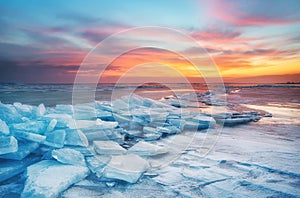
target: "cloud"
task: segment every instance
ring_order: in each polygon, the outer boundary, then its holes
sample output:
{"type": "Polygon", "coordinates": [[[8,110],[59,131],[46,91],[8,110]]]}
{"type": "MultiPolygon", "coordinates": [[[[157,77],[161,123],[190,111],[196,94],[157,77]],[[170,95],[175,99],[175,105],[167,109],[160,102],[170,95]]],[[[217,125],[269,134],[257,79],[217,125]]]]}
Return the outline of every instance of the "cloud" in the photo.
{"type": "Polygon", "coordinates": [[[42,65],[39,63],[32,64],[30,67],[21,65],[17,62],[1,58],[0,61],[0,67],[1,71],[0,76],[1,82],[10,82],[33,83],[69,83],[74,81],[75,76],[76,72],[79,67],[75,65],[71,66],[55,65],[42,65]]]}
{"type": "Polygon", "coordinates": [[[276,1],[272,2],[268,1],[252,1],[247,3],[243,1],[219,0],[213,0],[209,1],[207,10],[208,14],[216,19],[230,24],[236,26],[264,26],[269,25],[276,26],[287,25],[291,24],[300,23],[300,19],[299,10],[300,5],[299,1],[289,1],[288,3],[285,1],[276,1]]]}

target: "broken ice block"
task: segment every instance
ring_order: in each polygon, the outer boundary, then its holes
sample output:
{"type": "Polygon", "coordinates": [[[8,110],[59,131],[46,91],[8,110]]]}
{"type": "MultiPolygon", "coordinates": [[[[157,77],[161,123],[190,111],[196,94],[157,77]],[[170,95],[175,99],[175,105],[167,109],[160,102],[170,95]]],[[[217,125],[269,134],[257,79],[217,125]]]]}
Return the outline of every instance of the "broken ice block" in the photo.
{"type": "Polygon", "coordinates": [[[131,154],[126,154],[128,155],[112,156],[111,162],[110,160],[109,164],[105,167],[103,174],[104,177],[108,178],[117,179],[129,182],[130,183],[136,183],[137,181],[140,177],[149,167],[149,163],[145,160],[137,155],[131,154]]]}
{"type": "Polygon", "coordinates": [[[146,142],[141,141],[137,143],[128,150],[129,153],[133,153],[142,156],[152,156],[167,153],[168,151],[162,147],[146,142]]]}
{"type": "Polygon", "coordinates": [[[132,138],[133,137],[142,137],[142,131],[138,130],[124,130],[124,134],[125,132],[127,136],[132,138]]]}
{"type": "Polygon", "coordinates": [[[52,131],[45,133],[46,137],[45,141],[42,143],[44,144],[52,147],[61,148],[64,146],[65,138],[66,138],[66,134],[65,130],[54,130],[56,131],[52,131]]]}
{"type": "Polygon", "coordinates": [[[46,110],[45,106],[43,105],[45,104],[40,104],[37,108],[37,112],[36,113],[37,117],[43,116],[45,114],[46,110]]]}
{"type": "Polygon", "coordinates": [[[104,167],[108,164],[111,159],[111,156],[105,155],[96,155],[94,156],[86,157],[86,160],[88,168],[94,173],[95,173],[97,177],[102,177],[103,171],[104,171],[104,167]]]}
{"type": "Polygon", "coordinates": [[[13,106],[16,108],[17,112],[23,116],[31,118],[34,118],[35,116],[33,112],[36,107],[28,105],[22,104],[18,102],[14,102],[16,103],[13,103],[13,106]]]}
{"type": "Polygon", "coordinates": [[[9,132],[9,127],[7,125],[5,121],[2,121],[0,118],[0,134],[8,135],[10,131],[9,132]]]}
{"type": "Polygon", "coordinates": [[[114,121],[114,118],[112,112],[105,111],[101,110],[97,110],[97,118],[100,118],[101,120],[108,121],[114,121]]]}
{"type": "Polygon", "coordinates": [[[143,134],[143,140],[148,141],[158,140],[161,136],[163,134],[158,133],[156,134],[143,134]]]}
{"type": "Polygon", "coordinates": [[[101,110],[109,112],[112,112],[112,107],[110,102],[104,101],[95,101],[95,108],[101,110]]]}
{"type": "Polygon", "coordinates": [[[77,104],[73,107],[74,109],[74,118],[76,119],[87,120],[91,120],[95,119],[97,114],[96,115],[96,110],[94,104],[95,103],[88,103],[84,104],[77,104]]]}
{"type": "Polygon", "coordinates": [[[18,123],[22,122],[21,116],[17,111],[15,107],[13,105],[3,104],[0,101],[0,119],[6,122],[7,124],[12,123],[18,123]]]}
{"type": "Polygon", "coordinates": [[[4,159],[0,159],[0,182],[5,181],[5,180],[10,178],[23,172],[26,168],[28,166],[38,161],[39,159],[39,157],[35,157],[29,156],[20,161],[4,159]]]}
{"type": "Polygon", "coordinates": [[[44,131],[45,133],[47,127],[46,126],[44,121],[28,121],[30,122],[26,122],[14,124],[11,125],[11,130],[30,132],[31,133],[44,134],[44,131]]]}
{"type": "Polygon", "coordinates": [[[85,166],[85,160],[83,155],[78,151],[73,149],[67,148],[63,148],[61,149],[57,149],[52,151],[52,157],[58,161],[64,164],[69,164],[79,166],[85,166]]]}
{"type": "Polygon", "coordinates": [[[186,121],[184,125],[184,129],[187,130],[198,130],[199,123],[190,121],[186,121]]]}
{"type": "Polygon", "coordinates": [[[27,132],[17,131],[13,131],[13,135],[19,139],[23,139],[35,142],[42,143],[46,140],[46,136],[38,134],[27,132]]]}
{"type": "Polygon", "coordinates": [[[58,104],[57,106],[56,104],[55,111],[56,113],[60,113],[65,114],[73,115],[74,112],[73,107],[72,105],[58,104]]]}
{"type": "Polygon", "coordinates": [[[112,108],[113,112],[127,111],[129,110],[129,106],[128,103],[127,103],[120,99],[116,99],[118,100],[114,100],[112,103],[112,108]]]}
{"type": "Polygon", "coordinates": [[[39,144],[34,142],[25,141],[19,140],[18,143],[18,150],[15,152],[10,153],[2,155],[0,155],[0,158],[9,159],[17,160],[21,160],[23,159],[39,147],[39,144]]]}
{"type": "Polygon", "coordinates": [[[52,160],[44,160],[32,165],[27,168],[27,172],[26,174],[27,178],[25,184],[24,189],[21,195],[22,198],[33,197],[58,197],[59,193],[65,190],[73,184],[80,181],[86,177],[89,172],[89,168],[82,166],[77,166],[62,164],[56,161],[52,160]]]}
{"type": "Polygon", "coordinates": [[[160,133],[158,129],[157,128],[145,126],[143,129],[143,133],[146,134],[155,134],[160,133]]]}
{"type": "Polygon", "coordinates": [[[46,120],[50,121],[49,122],[53,119],[56,119],[57,121],[56,127],[58,128],[62,128],[73,127],[75,126],[75,122],[71,115],[65,114],[46,114],[43,118],[46,120]]]}
{"type": "Polygon", "coordinates": [[[80,146],[87,147],[88,145],[88,140],[84,133],[80,130],[72,129],[68,129],[66,132],[65,145],[80,146]]]}
{"type": "Polygon", "coordinates": [[[76,126],[73,128],[74,127],[70,127],[71,129],[81,129],[84,133],[88,132],[92,132],[107,129],[113,129],[117,127],[118,125],[118,123],[117,122],[113,122],[103,121],[99,119],[95,120],[76,120],[76,126]]]}
{"type": "Polygon", "coordinates": [[[16,138],[12,136],[0,136],[0,155],[8,153],[16,152],[18,149],[18,142],[16,138]]]}
{"type": "Polygon", "coordinates": [[[118,143],[111,141],[95,141],[93,142],[94,146],[94,150],[99,154],[108,155],[115,155],[122,154],[126,153],[126,149],[125,149],[118,144],[118,143]]]}
{"type": "Polygon", "coordinates": [[[181,132],[182,131],[178,128],[174,126],[167,126],[163,127],[157,127],[159,130],[159,132],[167,134],[177,134],[181,132]]]}
{"type": "Polygon", "coordinates": [[[46,132],[48,132],[53,131],[56,126],[57,122],[57,120],[56,119],[52,119],[49,124],[47,128],[46,127],[46,132]]]}
{"type": "Polygon", "coordinates": [[[178,118],[180,119],[168,119],[167,122],[171,125],[176,127],[181,130],[182,130],[185,124],[185,120],[178,118]]]}

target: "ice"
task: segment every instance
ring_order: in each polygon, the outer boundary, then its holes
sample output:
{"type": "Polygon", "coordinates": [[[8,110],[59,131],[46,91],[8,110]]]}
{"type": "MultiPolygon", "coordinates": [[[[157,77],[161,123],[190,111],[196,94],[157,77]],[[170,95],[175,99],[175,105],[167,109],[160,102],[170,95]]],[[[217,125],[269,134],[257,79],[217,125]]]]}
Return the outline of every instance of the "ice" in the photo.
{"type": "Polygon", "coordinates": [[[177,118],[179,119],[168,119],[168,123],[172,125],[173,126],[177,127],[178,129],[183,130],[185,124],[185,120],[181,119],[177,118]]]}
{"type": "Polygon", "coordinates": [[[71,115],[65,114],[58,114],[50,113],[52,114],[47,114],[43,116],[43,119],[50,121],[49,122],[54,119],[58,120],[57,121],[56,127],[59,128],[64,128],[73,127],[75,126],[75,122],[71,115]]]}
{"type": "Polygon", "coordinates": [[[107,155],[96,155],[94,156],[86,157],[86,162],[88,167],[92,172],[96,174],[97,177],[102,177],[103,171],[104,171],[104,167],[108,164],[111,159],[111,156],[107,155]]]}
{"type": "Polygon", "coordinates": [[[89,173],[89,169],[87,167],[62,164],[56,161],[52,160],[44,160],[39,162],[28,167],[26,175],[27,177],[25,184],[24,189],[21,195],[22,198],[33,197],[58,197],[59,193],[65,190],[73,184],[80,181],[86,177],[89,173]]]}
{"type": "Polygon", "coordinates": [[[18,123],[22,122],[22,116],[17,112],[16,108],[12,105],[8,105],[2,104],[0,101],[0,119],[4,121],[8,124],[13,123],[18,123]]]}
{"type": "Polygon", "coordinates": [[[31,118],[33,118],[37,115],[34,115],[33,111],[34,111],[36,107],[35,107],[28,105],[22,104],[18,102],[14,102],[16,103],[13,103],[13,106],[16,108],[17,112],[18,112],[23,116],[31,118]]]}
{"type": "Polygon", "coordinates": [[[243,124],[253,121],[253,118],[228,118],[223,120],[225,126],[232,126],[240,124],[243,124]]]}
{"type": "Polygon", "coordinates": [[[80,120],[92,120],[96,119],[96,111],[94,103],[88,103],[84,104],[77,104],[73,107],[74,109],[74,118],[80,120]]]}
{"type": "Polygon", "coordinates": [[[11,125],[11,130],[14,131],[23,131],[33,133],[40,134],[44,134],[46,130],[47,127],[44,121],[31,121],[27,122],[14,124],[11,125]]]}
{"type": "Polygon", "coordinates": [[[126,153],[126,149],[125,149],[118,144],[117,142],[109,141],[93,141],[94,149],[98,154],[107,155],[115,155],[122,154],[126,153]]]}
{"type": "Polygon", "coordinates": [[[117,122],[113,122],[103,121],[99,119],[95,120],[76,120],[76,127],[75,125],[74,129],[80,129],[85,133],[97,132],[97,131],[101,130],[110,129],[110,130],[115,128],[119,125],[118,124],[117,122]]]}
{"type": "Polygon", "coordinates": [[[181,132],[182,131],[178,128],[174,126],[166,126],[164,127],[158,127],[156,128],[160,131],[159,132],[166,134],[177,134],[181,132]]]}
{"type": "Polygon", "coordinates": [[[101,110],[97,110],[97,118],[100,118],[101,120],[108,121],[114,121],[114,118],[112,112],[105,111],[101,110]]]}
{"type": "Polygon", "coordinates": [[[26,169],[26,167],[38,161],[40,159],[37,157],[33,157],[29,156],[20,161],[4,159],[0,159],[0,182],[4,181],[21,173],[26,169]]]}
{"type": "MultiPolygon", "coordinates": [[[[88,196],[94,196],[93,191],[105,196],[116,195],[133,196],[145,194],[136,186],[143,187],[148,192],[154,191],[164,197],[165,190],[181,197],[220,196],[223,192],[225,196],[251,196],[255,197],[270,196],[285,196],[298,197],[299,191],[295,186],[299,184],[298,151],[298,126],[290,125],[288,127],[268,125],[263,127],[258,123],[254,123],[247,126],[241,125],[231,128],[224,127],[214,148],[206,157],[202,158],[209,145],[204,143],[210,135],[207,131],[192,133],[216,125],[215,119],[220,122],[238,122],[245,119],[256,121],[261,115],[256,112],[234,112],[214,114],[213,117],[198,112],[199,109],[188,109],[176,108],[166,104],[134,95],[117,100],[111,107],[110,102],[96,102],[78,105],[58,105],[54,108],[41,105],[33,106],[16,103],[9,105],[0,104],[0,182],[5,180],[10,184],[16,183],[23,188],[24,180],[28,176],[22,197],[56,197],[65,195],[62,191],[86,177],[91,170],[92,174],[84,181],[94,184],[91,188],[83,182],[75,184],[66,192],[73,192],[73,197],[82,196],[82,192],[89,192],[88,196]],[[40,160],[40,162],[30,167],[24,177],[15,176],[23,172],[27,166],[40,160]],[[137,182],[144,172],[146,176],[134,185],[127,184],[137,182]],[[146,185],[151,183],[151,188],[146,185]],[[122,180],[127,182],[121,182],[116,180],[122,180]],[[160,188],[160,192],[155,191],[160,188]]],[[[298,111],[281,107],[274,112],[275,120],[268,117],[269,121],[284,123],[296,123],[298,111]]],[[[193,106],[191,98],[183,96],[188,101],[182,106],[193,106]]],[[[4,188],[2,184],[0,188],[0,195],[4,188]]],[[[268,109],[274,110],[274,106],[268,109]]]]}
{"type": "Polygon", "coordinates": [[[107,178],[117,179],[126,181],[130,183],[136,183],[137,181],[141,176],[149,167],[149,165],[147,161],[137,155],[133,154],[128,154],[126,155],[112,156],[112,158],[108,165],[104,168],[103,176],[107,178]]]}
{"type": "Polygon", "coordinates": [[[88,145],[88,140],[84,133],[80,130],[74,129],[68,129],[66,135],[65,141],[65,145],[80,146],[87,147],[88,145]]]}
{"type": "Polygon", "coordinates": [[[112,112],[112,107],[110,103],[106,102],[95,101],[95,108],[99,110],[108,112],[112,112]]]}
{"type": "Polygon", "coordinates": [[[128,150],[129,153],[133,153],[142,156],[152,156],[167,153],[168,151],[162,147],[146,142],[141,141],[137,143],[128,150]]]}
{"type": "Polygon", "coordinates": [[[45,104],[40,104],[37,108],[37,113],[36,111],[37,117],[40,117],[44,115],[46,111],[46,109],[44,105],[45,104]]]}
{"type": "Polygon", "coordinates": [[[158,140],[161,136],[161,134],[159,133],[155,134],[143,134],[143,140],[148,141],[158,140]]]}
{"type": "Polygon", "coordinates": [[[57,120],[56,119],[52,119],[46,129],[46,132],[50,132],[54,130],[56,126],[57,122],[57,120]]]}
{"type": "Polygon", "coordinates": [[[143,133],[146,134],[156,134],[160,133],[160,130],[156,128],[152,127],[145,126],[144,128],[143,126],[143,133]]]}
{"type": "Polygon", "coordinates": [[[19,140],[18,143],[18,150],[16,152],[12,152],[7,154],[0,155],[0,158],[9,159],[18,160],[22,160],[32,152],[36,150],[39,146],[39,144],[38,143],[25,141],[19,140]]]}
{"type": "Polygon", "coordinates": [[[142,131],[138,130],[124,130],[124,134],[125,132],[127,136],[130,137],[142,137],[143,136],[142,131]]]}
{"type": "Polygon", "coordinates": [[[44,144],[52,147],[61,148],[65,145],[64,144],[66,136],[66,131],[64,130],[57,130],[48,132],[45,133],[46,137],[45,141],[42,143],[44,144]]]}
{"type": "Polygon", "coordinates": [[[67,148],[63,148],[61,149],[57,149],[52,151],[52,157],[58,161],[64,164],[69,164],[77,166],[85,166],[85,160],[83,155],[78,151],[73,149],[67,148]]]}
{"type": "Polygon", "coordinates": [[[10,153],[16,152],[18,149],[18,142],[16,138],[12,136],[0,136],[0,155],[10,153]]]}
{"type": "Polygon", "coordinates": [[[73,106],[71,105],[57,104],[59,105],[56,105],[55,109],[56,113],[66,114],[73,115],[74,111],[73,106]]]}
{"type": "Polygon", "coordinates": [[[114,100],[112,103],[112,111],[114,112],[127,111],[129,110],[129,106],[128,103],[127,103],[124,101],[120,99],[116,99],[118,100],[114,100]]]}
{"type": "Polygon", "coordinates": [[[46,136],[34,133],[26,132],[19,131],[15,131],[14,130],[13,135],[19,139],[23,139],[39,143],[43,143],[46,139],[46,136]]]}
{"type": "Polygon", "coordinates": [[[10,132],[9,128],[6,123],[6,122],[0,119],[0,134],[4,135],[8,135],[10,132]]]}

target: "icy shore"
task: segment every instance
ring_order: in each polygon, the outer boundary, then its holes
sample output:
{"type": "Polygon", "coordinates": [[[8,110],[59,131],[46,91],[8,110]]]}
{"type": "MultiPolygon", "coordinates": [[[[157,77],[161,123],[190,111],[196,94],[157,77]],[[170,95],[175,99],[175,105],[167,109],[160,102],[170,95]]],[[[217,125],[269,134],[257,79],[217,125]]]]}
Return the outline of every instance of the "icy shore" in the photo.
{"type": "MultiPolygon", "coordinates": [[[[300,171],[296,168],[299,163],[297,155],[289,170],[280,160],[273,164],[267,162],[284,157],[290,162],[290,155],[295,155],[299,149],[298,145],[288,145],[275,137],[263,142],[257,141],[262,137],[270,139],[259,132],[260,128],[256,125],[239,125],[234,128],[225,128],[215,149],[209,156],[203,158],[203,150],[212,145],[203,144],[208,136],[208,130],[217,131],[220,126],[242,124],[259,120],[262,116],[256,112],[249,112],[242,114],[237,112],[227,113],[220,113],[211,115],[188,110],[188,108],[179,108],[171,101],[157,101],[132,95],[111,102],[95,102],[86,104],[70,105],[57,105],[53,108],[47,108],[42,104],[38,106],[33,106],[16,103],[11,105],[0,103],[0,180],[1,184],[0,193],[7,196],[13,195],[25,197],[71,197],[83,195],[89,197],[102,196],[114,197],[122,194],[126,197],[136,196],[144,189],[143,195],[159,197],[197,197],[201,196],[214,197],[224,194],[227,198],[236,194],[242,198],[252,191],[253,196],[298,196],[300,191],[293,187],[299,183],[300,171]],[[253,149],[245,152],[243,146],[253,149]],[[256,160],[263,156],[270,159],[256,160]],[[285,182],[283,178],[289,178],[289,183],[285,182]],[[269,152],[264,156],[261,152],[269,152]],[[282,152],[286,154],[278,156],[282,152]]],[[[191,105],[191,101],[186,98],[185,103],[191,105]]]]}

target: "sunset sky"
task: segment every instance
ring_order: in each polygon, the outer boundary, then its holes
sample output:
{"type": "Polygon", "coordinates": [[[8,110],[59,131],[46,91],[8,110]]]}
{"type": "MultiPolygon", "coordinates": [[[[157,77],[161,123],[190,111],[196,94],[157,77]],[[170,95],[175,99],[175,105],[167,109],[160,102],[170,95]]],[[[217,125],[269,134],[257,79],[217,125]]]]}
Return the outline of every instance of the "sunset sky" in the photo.
{"type": "MultiPolygon", "coordinates": [[[[131,28],[147,26],[157,26],[175,29],[195,39],[211,56],[226,82],[275,82],[300,81],[300,0],[254,0],[249,1],[223,0],[143,0],[139,1],[127,0],[91,0],[87,1],[81,0],[0,0],[0,69],[0,82],[45,83],[72,83],[78,68],[85,57],[97,44],[111,35],[131,28]]],[[[191,56],[201,56],[198,51],[187,47],[179,40],[174,40],[174,51],[169,51],[146,48],[126,53],[111,63],[104,75],[105,83],[117,78],[138,64],[153,62],[152,69],[144,68],[146,73],[140,71],[131,73],[132,79],[148,76],[158,75],[160,64],[165,64],[181,71],[187,78],[191,78],[197,83],[198,76],[191,69],[191,65],[177,54],[183,51],[191,56]],[[178,50],[176,46],[183,46],[178,50]]],[[[169,70],[162,67],[159,73],[159,77],[171,80],[174,74],[169,70]]],[[[121,50],[117,45],[112,45],[108,51],[121,50]]],[[[146,39],[155,42],[155,38],[160,37],[159,33],[146,39]]],[[[137,35],[137,39],[142,39],[146,35],[137,35]]],[[[99,65],[102,60],[96,60],[99,65]]]]}

